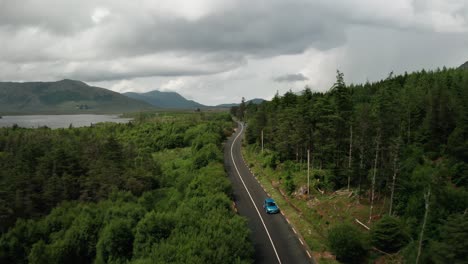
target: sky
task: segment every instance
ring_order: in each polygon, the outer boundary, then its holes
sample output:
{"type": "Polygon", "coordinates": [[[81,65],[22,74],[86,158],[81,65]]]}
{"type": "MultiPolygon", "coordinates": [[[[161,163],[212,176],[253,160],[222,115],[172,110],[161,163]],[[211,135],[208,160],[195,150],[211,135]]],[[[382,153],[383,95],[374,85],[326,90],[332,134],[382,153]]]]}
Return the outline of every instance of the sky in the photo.
{"type": "Polygon", "coordinates": [[[118,92],[176,91],[187,98],[208,105],[239,102],[242,97],[271,99],[276,93],[282,94],[289,90],[296,92],[307,86],[314,91],[327,91],[334,83],[337,70],[343,71],[346,83],[361,83],[386,78],[392,70],[396,74],[424,69],[430,70],[445,66],[457,67],[468,60],[468,0],[222,0],[34,0],[0,0],[0,81],[54,81],[66,78],[83,81],[90,85],[106,88],[118,92]]]}

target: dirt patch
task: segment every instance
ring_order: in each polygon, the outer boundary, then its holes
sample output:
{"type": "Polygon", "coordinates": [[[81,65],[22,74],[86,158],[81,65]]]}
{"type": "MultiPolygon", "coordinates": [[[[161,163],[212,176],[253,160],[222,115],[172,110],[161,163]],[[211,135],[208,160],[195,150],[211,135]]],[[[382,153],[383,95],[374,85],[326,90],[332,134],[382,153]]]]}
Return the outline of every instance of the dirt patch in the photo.
{"type": "Polygon", "coordinates": [[[327,251],[322,251],[324,252],[314,252],[313,255],[315,259],[325,259],[336,260],[336,258],[332,253],[327,251]]]}
{"type": "Polygon", "coordinates": [[[278,181],[272,180],[274,181],[271,181],[272,186],[275,188],[279,188],[280,186],[280,182],[278,181]]]}
{"type": "Polygon", "coordinates": [[[402,256],[396,255],[385,255],[377,258],[374,262],[376,264],[400,264],[404,263],[403,258],[402,256]]]}
{"type": "Polygon", "coordinates": [[[321,202],[316,198],[313,199],[308,201],[307,202],[307,207],[310,208],[314,208],[320,205],[321,202]]]}

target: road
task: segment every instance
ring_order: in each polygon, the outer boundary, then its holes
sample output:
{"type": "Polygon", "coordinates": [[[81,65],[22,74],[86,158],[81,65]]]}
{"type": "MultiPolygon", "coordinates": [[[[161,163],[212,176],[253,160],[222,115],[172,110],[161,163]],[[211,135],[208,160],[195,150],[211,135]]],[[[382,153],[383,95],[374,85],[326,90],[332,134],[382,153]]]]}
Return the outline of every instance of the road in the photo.
{"type": "Polygon", "coordinates": [[[234,200],[240,215],[247,217],[248,221],[248,225],[251,231],[251,239],[254,245],[255,251],[255,263],[260,263],[271,264],[275,263],[284,264],[290,264],[313,263],[298,238],[293,231],[282,214],[278,214],[268,215],[263,209],[262,204],[267,195],[246,166],[242,158],[241,151],[241,142],[244,131],[244,126],[239,124],[237,132],[229,138],[225,146],[224,155],[226,169],[233,186],[234,200]]]}

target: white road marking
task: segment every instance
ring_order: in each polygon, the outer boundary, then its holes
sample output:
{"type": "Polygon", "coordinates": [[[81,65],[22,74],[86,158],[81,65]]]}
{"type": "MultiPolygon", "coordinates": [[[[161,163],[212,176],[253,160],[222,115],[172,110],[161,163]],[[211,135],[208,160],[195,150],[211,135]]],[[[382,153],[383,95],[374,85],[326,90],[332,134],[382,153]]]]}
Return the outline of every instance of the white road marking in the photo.
{"type": "Polygon", "coordinates": [[[263,219],[246,185],[238,169],[235,161],[233,155],[233,148],[235,143],[239,137],[242,133],[244,127],[242,123],[240,123],[241,125],[241,129],[239,133],[235,138],[232,143],[231,148],[231,156],[233,163],[233,164],[240,179],[243,185],[249,196],[251,201],[254,206],[263,225],[270,241],[278,261],[280,264],[282,263],[280,259],[272,239],[263,219]]]}

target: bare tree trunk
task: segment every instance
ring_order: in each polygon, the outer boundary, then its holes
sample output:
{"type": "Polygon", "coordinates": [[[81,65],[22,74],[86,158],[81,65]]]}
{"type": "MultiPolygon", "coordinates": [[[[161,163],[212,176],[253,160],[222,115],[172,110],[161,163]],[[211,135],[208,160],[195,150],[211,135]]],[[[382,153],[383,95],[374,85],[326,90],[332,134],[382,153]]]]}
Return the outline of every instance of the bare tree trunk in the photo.
{"type": "Polygon", "coordinates": [[[407,144],[410,144],[411,136],[411,113],[412,112],[408,111],[408,124],[407,139],[407,144]]]}
{"type": "Polygon", "coordinates": [[[352,153],[352,149],[353,131],[353,127],[351,123],[350,128],[350,139],[349,150],[348,167],[348,183],[347,188],[349,192],[350,187],[351,173],[352,153]]]}
{"type": "Polygon", "coordinates": [[[371,200],[370,207],[369,218],[368,223],[370,223],[372,218],[373,207],[374,203],[375,185],[376,176],[377,168],[378,157],[380,140],[380,131],[376,139],[376,147],[375,158],[374,163],[372,180],[371,191],[371,200]]]}
{"type": "Polygon", "coordinates": [[[391,193],[389,209],[389,215],[392,215],[393,200],[395,187],[396,178],[399,170],[399,152],[400,140],[400,136],[397,140],[396,146],[394,154],[393,167],[393,173],[392,180],[391,193]]]}
{"type": "Polygon", "coordinates": [[[358,192],[358,201],[360,200],[361,196],[361,189],[362,173],[364,165],[364,145],[362,142],[360,146],[360,151],[359,156],[360,154],[359,174],[358,192]]]}
{"type": "Polygon", "coordinates": [[[296,163],[299,162],[299,147],[300,146],[296,145],[296,163]]]}
{"type": "Polygon", "coordinates": [[[302,148],[300,148],[299,155],[299,169],[302,170],[303,166],[303,152],[302,148]]]}
{"type": "Polygon", "coordinates": [[[422,247],[422,243],[424,232],[425,227],[429,210],[430,199],[431,191],[430,186],[428,190],[424,195],[425,203],[425,211],[422,228],[421,231],[419,240],[418,251],[416,259],[416,264],[418,264],[421,253],[422,247]]]}
{"type": "Polygon", "coordinates": [[[310,151],[308,148],[307,153],[307,196],[310,197],[310,151]]]}
{"type": "Polygon", "coordinates": [[[311,158],[311,170],[313,174],[314,165],[314,162],[315,158],[313,150],[312,149],[311,158]]]}
{"type": "Polygon", "coordinates": [[[261,152],[263,155],[264,147],[264,133],[262,128],[261,133],[261,152]]]}

